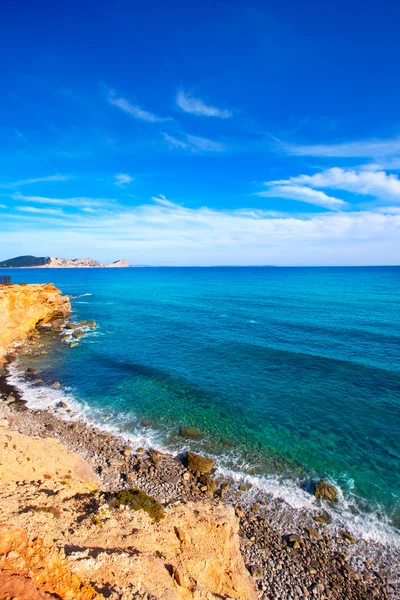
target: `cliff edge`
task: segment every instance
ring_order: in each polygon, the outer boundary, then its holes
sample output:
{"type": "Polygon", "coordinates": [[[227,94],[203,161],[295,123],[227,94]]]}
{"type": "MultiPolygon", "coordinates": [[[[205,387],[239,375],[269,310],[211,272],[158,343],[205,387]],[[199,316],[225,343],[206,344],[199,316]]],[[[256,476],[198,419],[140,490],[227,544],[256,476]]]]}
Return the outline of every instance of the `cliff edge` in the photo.
{"type": "Polygon", "coordinates": [[[89,463],[54,439],[26,436],[12,429],[12,423],[0,417],[0,446],[5,449],[0,471],[0,600],[16,597],[23,600],[58,597],[63,600],[98,600],[106,598],[113,600],[216,600],[223,598],[242,600],[256,600],[257,594],[239,550],[238,521],[232,508],[207,502],[192,502],[165,507],[165,517],[156,523],[145,510],[134,510],[128,506],[116,507],[106,501],[108,495],[96,490],[97,478],[89,463]]]}
{"type": "Polygon", "coordinates": [[[38,325],[45,324],[59,318],[66,319],[71,309],[69,298],[61,295],[61,291],[52,284],[16,284],[14,285],[0,285],[0,362],[4,355],[15,345],[22,343],[34,329],[38,325]]]}

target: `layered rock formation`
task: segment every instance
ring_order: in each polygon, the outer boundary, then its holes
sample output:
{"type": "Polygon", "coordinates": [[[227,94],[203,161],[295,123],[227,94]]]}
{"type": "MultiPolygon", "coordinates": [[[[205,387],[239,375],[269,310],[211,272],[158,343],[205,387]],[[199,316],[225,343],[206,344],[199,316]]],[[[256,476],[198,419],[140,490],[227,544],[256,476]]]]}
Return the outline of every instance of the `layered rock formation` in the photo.
{"type": "Polygon", "coordinates": [[[39,284],[21,285],[0,285],[0,362],[6,353],[10,351],[15,344],[22,343],[38,324],[45,324],[59,318],[63,319],[67,317],[71,309],[69,298],[61,295],[61,291],[52,284],[39,284]]]}

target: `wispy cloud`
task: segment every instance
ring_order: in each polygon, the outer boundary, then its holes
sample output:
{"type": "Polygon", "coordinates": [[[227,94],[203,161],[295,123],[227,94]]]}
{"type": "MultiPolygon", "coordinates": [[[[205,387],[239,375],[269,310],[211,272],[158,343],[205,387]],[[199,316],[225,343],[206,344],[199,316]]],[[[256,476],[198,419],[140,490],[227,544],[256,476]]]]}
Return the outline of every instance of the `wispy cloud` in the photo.
{"type": "Polygon", "coordinates": [[[277,185],[306,185],[312,188],[317,188],[338,189],[358,194],[374,196],[380,198],[396,198],[400,203],[400,181],[397,175],[387,173],[383,171],[377,171],[346,169],[335,167],[313,175],[301,175],[285,180],[272,181],[270,184],[277,185]]]}
{"type": "Polygon", "coordinates": [[[200,116],[215,117],[223,119],[232,117],[232,113],[228,109],[223,109],[207,104],[199,98],[193,97],[188,91],[180,90],[176,97],[176,104],[185,112],[200,116]]]}
{"type": "Polygon", "coordinates": [[[36,214],[45,215],[59,216],[64,215],[65,217],[65,213],[60,209],[41,208],[28,206],[21,206],[15,208],[19,211],[36,214]]]}
{"type": "Polygon", "coordinates": [[[201,151],[206,152],[217,152],[217,153],[225,151],[228,148],[225,144],[206,138],[183,133],[184,139],[177,138],[165,132],[161,132],[164,138],[171,148],[186,149],[195,152],[201,151]]]}
{"type": "Polygon", "coordinates": [[[221,152],[227,149],[225,144],[211,140],[207,138],[191,135],[187,135],[188,143],[193,147],[203,151],[212,152],[221,152]]]}
{"type": "Polygon", "coordinates": [[[114,180],[114,185],[121,187],[123,187],[133,181],[133,177],[132,177],[128,174],[121,174],[123,173],[115,175],[114,180]]]}
{"type": "Polygon", "coordinates": [[[302,156],[325,157],[360,158],[376,158],[390,156],[400,153],[400,137],[389,139],[377,139],[363,140],[334,144],[301,145],[291,144],[287,144],[278,140],[278,147],[280,147],[286,152],[290,154],[302,156]]]}
{"type": "Polygon", "coordinates": [[[5,209],[8,207],[6,205],[2,204],[0,204],[0,209],[5,209]]]}
{"type": "Polygon", "coordinates": [[[107,99],[110,104],[115,106],[137,119],[153,123],[161,122],[171,120],[169,117],[165,118],[159,117],[152,113],[141,108],[140,106],[131,104],[128,100],[122,97],[118,97],[114,91],[110,89],[107,99]]]}
{"type": "Polygon", "coordinates": [[[18,180],[7,184],[0,184],[0,188],[15,188],[27,185],[39,183],[52,182],[56,182],[65,181],[71,178],[69,177],[58,174],[50,176],[34,178],[22,180],[18,180]]]}
{"type": "MultiPolygon", "coordinates": [[[[342,200],[328,195],[322,191],[315,190],[305,186],[295,185],[273,185],[268,189],[257,193],[256,195],[263,197],[282,198],[298,201],[335,210],[339,210],[345,208],[347,204],[342,200]]],[[[266,185],[271,185],[267,183],[266,185]]]]}
{"type": "Polygon", "coordinates": [[[15,200],[34,203],[58,206],[67,206],[79,208],[86,206],[97,207],[115,207],[117,203],[114,199],[101,199],[86,197],[62,198],[54,198],[38,196],[27,196],[20,193],[16,193],[11,197],[15,200]]]}
{"type": "Polygon", "coordinates": [[[162,194],[161,194],[157,197],[153,196],[152,199],[154,202],[160,205],[169,207],[176,206],[178,206],[177,205],[169,200],[162,194]]]}
{"type": "Polygon", "coordinates": [[[169,147],[185,149],[188,148],[188,144],[184,141],[176,138],[165,132],[162,132],[162,136],[163,136],[165,141],[171,146],[169,147]]]}

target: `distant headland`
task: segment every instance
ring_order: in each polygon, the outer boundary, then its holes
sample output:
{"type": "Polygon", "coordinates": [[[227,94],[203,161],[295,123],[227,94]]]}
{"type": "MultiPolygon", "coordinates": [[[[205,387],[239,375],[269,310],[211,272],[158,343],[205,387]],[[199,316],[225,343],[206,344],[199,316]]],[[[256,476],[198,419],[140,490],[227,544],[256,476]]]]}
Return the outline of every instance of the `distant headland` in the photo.
{"type": "Polygon", "coordinates": [[[129,267],[128,261],[126,259],[118,260],[112,263],[102,263],[90,258],[78,258],[74,259],[64,258],[42,257],[37,257],[29,255],[12,258],[4,261],[0,261],[0,268],[122,268],[129,267]]]}

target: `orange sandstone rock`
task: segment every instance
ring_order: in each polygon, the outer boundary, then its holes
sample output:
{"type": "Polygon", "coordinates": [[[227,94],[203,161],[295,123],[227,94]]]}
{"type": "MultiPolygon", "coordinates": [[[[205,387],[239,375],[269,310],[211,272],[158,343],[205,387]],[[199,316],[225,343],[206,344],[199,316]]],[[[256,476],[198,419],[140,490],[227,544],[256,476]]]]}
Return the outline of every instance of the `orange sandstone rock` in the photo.
{"type": "Polygon", "coordinates": [[[10,285],[0,286],[0,361],[14,344],[22,343],[38,324],[45,324],[57,318],[66,318],[71,310],[69,298],[61,295],[61,291],[52,284],[32,284],[30,285],[10,285]]]}
{"type": "Polygon", "coordinates": [[[65,559],[55,545],[45,544],[40,538],[30,539],[25,531],[17,528],[1,525],[0,532],[0,600],[10,598],[18,597],[19,600],[37,600],[56,597],[62,600],[100,600],[104,597],[96,592],[92,587],[83,583],[81,579],[70,570],[65,559]]]}

